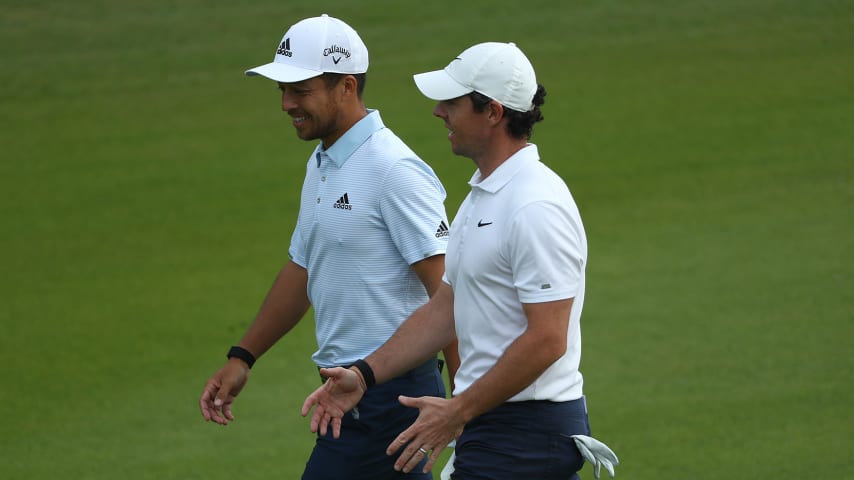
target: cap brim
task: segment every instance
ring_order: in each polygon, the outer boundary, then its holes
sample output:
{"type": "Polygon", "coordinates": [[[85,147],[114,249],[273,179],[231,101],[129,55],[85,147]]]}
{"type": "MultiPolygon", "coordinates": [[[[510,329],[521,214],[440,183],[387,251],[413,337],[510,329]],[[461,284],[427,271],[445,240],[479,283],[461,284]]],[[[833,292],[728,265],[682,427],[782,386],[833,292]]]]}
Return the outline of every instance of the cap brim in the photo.
{"type": "Polygon", "coordinates": [[[287,83],[291,83],[298,82],[322,75],[322,72],[287,65],[283,63],[273,62],[244,71],[246,76],[262,76],[278,82],[287,83]]]}
{"type": "Polygon", "coordinates": [[[419,90],[427,97],[433,100],[447,100],[463,96],[475,90],[461,84],[455,80],[444,70],[438,70],[414,75],[413,78],[419,90]]]}

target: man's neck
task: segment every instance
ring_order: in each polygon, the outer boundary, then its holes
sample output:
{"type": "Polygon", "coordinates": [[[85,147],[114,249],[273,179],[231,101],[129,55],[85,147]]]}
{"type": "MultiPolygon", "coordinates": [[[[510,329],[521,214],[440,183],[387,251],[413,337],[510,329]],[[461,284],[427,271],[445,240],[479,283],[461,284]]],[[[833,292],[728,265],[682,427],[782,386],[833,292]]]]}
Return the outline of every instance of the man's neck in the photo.
{"type": "Polygon", "coordinates": [[[473,159],[480,172],[480,179],[484,180],[498,168],[508,159],[520,150],[528,145],[527,139],[517,139],[510,137],[505,137],[507,141],[500,141],[496,143],[487,151],[476,159],[473,159]]]}
{"type": "Polygon", "coordinates": [[[343,112],[340,119],[342,127],[337,131],[335,135],[325,138],[321,140],[324,151],[329,148],[340,138],[356,124],[368,114],[364,104],[360,103],[358,107],[349,112],[343,112]]]}

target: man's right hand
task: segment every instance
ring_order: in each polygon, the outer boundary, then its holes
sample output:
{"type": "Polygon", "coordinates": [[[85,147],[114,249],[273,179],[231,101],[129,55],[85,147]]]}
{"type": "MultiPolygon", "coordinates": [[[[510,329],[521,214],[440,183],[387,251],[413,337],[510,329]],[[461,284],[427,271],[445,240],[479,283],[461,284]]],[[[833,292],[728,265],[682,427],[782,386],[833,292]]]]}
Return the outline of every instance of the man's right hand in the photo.
{"type": "Polygon", "coordinates": [[[231,410],[232,403],[247,382],[249,374],[249,367],[241,359],[233,358],[213,376],[208,380],[200,397],[199,404],[202,416],[208,421],[212,421],[221,425],[226,425],[235,418],[231,410]]]}
{"type": "Polygon", "coordinates": [[[344,414],[354,408],[362,398],[367,388],[364,381],[356,370],[339,367],[333,368],[320,368],[320,374],[327,378],[326,382],[305,399],[301,412],[302,416],[307,416],[311,409],[315,407],[310,424],[311,431],[323,435],[327,434],[328,428],[331,422],[333,435],[336,439],[340,437],[341,423],[344,414]]]}

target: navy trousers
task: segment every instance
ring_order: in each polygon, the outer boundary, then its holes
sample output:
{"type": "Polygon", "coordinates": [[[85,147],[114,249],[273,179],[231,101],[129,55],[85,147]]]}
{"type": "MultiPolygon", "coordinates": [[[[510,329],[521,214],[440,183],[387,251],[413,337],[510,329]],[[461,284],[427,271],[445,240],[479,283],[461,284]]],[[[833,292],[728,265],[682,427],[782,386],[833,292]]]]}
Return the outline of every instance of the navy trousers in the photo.
{"type": "Polygon", "coordinates": [[[583,466],[584,460],[570,435],[580,434],[591,435],[585,401],[583,397],[576,400],[565,402],[536,401],[508,402],[477,418],[466,425],[456,445],[455,471],[450,478],[457,480],[515,480],[526,479],[549,480],[570,480],[578,478],[577,473],[583,466]]]}
{"type": "Polygon", "coordinates": [[[402,406],[397,399],[399,395],[414,397],[429,396],[445,397],[445,389],[436,358],[423,365],[386,383],[371,387],[356,408],[343,417],[340,439],[334,439],[330,429],[324,437],[318,434],[315,446],[302,476],[302,480],[432,480],[432,475],[421,473],[426,460],[407,475],[392,469],[397,456],[389,456],[385,453],[388,446],[400,433],[414,423],[418,415],[419,410],[402,406]]]}

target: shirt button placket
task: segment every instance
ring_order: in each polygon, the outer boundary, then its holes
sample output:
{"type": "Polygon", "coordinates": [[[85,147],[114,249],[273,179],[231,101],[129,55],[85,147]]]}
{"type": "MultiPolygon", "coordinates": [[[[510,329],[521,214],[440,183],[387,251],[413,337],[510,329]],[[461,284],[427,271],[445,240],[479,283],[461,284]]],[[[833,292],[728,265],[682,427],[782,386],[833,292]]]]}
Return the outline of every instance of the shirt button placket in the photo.
{"type": "Polygon", "coordinates": [[[327,176],[323,173],[328,163],[328,157],[320,151],[316,153],[317,166],[320,171],[320,183],[318,183],[317,188],[318,195],[316,199],[317,208],[319,208],[321,203],[321,199],[325,196],[325,192],[326,180],[327,176]]]}

